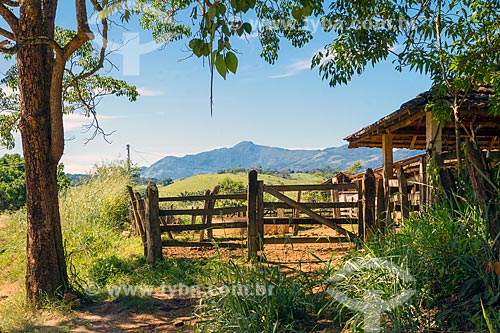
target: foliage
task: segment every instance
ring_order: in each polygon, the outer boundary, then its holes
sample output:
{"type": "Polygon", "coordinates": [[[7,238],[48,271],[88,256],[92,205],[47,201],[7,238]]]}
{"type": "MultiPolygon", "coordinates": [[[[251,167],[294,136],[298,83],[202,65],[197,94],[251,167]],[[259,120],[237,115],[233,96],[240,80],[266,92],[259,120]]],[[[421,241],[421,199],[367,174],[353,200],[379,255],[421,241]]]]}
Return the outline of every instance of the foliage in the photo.
{"type": "Polygon", "coordinates": [[[351,164],[351,166],[345,171],[350,174],[355,174],[361,171],[363,167],[362,161],[360,160],[358,160],[351,164]]]}
{"type": "Polygon", "coordinates": [[[25,204],[26,198],[24,166],[24,159],[18,154],[14,154],[12,155],[5,155],[0,158],[0,211],[9,210],[17,210],[25,204]]]}
{"type": "Polygon", "coordinates": [[[220,264],[216,272],[219,288],[208,291],[196,311],[198,317],[197,324],[197,332],[285,332],[308,331],[304,329],[321,318],[316,315],[325,301],[325,294],[315,293],[315,289],[321,286],[322,277],[309,276],[301,273],[288,277],[275,266],[267,266],[260,262],[254,267],[244,266],[232,261],[227,264],[220,264]]]}
{"type": "MultiPolygon", "coordinates": [[[[91,135],[88,139],[92,139],[99,134],[105,136],[109,135],[99,126],[97,118],[96,109],[103,97],[110,95],[127,97],[131,101],[135,101],[139,94],[135,86],[130,85],[124,81],[100,74],[96,72],[91,75],[87,75],[99,64],[100,53],[93,47],[91,42],[87,42],[73,54],[68,60],[63,81],[64,114],[69,114],[78,112],[91,119],[85,129],[88,131],[92,130],[91,135]]],[[[0,89],[0,144],[11,150],[14,146],[14,138],[13,133],[17,131],[17,127],[20,114],[20,99],[18,88],[17,68],[14,64],[6,72],[0,82],[4,87],[0,89]]],[[[61,45],[65,45],[75,36],[76,32],[56,27],[56,41],[61,45]]]]}
{"type": "MultiPolygon", "coordinates": [[[[379,289],[386,299],[396,295],[398,290],[413,289],[417,291],[416,296],[408,302],[384,315],[382,324],[386,332],[420,332],[430,330],[463,331],[482,331],[485,327],[481,306],[482,301],[490,312],[498,311],[498,300],[500,296],[500,280],[496,274],[487,269],[488,264],[497,260],[492,247],[492,241],[488,239],[483,220],[477,208],[471,203],[459,199],[459,209],[455,212],[445,203],[433,206],[429,212],[406,220],[399,231],[367,243],[365,247],[349,256],[346,260],[364,258],[382,258],[406,270],[414,279],[414,284],[405,284],[379,270],[362,270],[336,283],[332,288],[346,292],[353,298],[362,298],[367,290],[379,289]]],[[[345,306],[333,300],[329,304],[338,315],[336,319],[352,329],[356,330],[363,327],[362,314],[353,313],[345,306]]],[[[496,330],[500,328],[500,321],[496,321],[496,330]]]]}
{"type": "Polygon", "coordinates": [[[430,76],[436,86],[441,86],[449,83],[459,89],[466,90],[470,82],[488,85],[494,84],[499,57],[500,37],[497,32],[500,13],[497,2],[482,0],[423,1],[419,0],[391,1],[366,3],[362,1],[335,1],[329,7],[329,11],[323,19],[326,30],[337,36],[322,50],[317,53],[313,60],[313,65],[318,67],[323,78],[329,80],[331,86],[349,82],[354,75],[360,75],[366,67],[392,58],[397,70],[408,68],[430,76]]]}
{"type": "MultiPolygon", "coordinates": [[[[14,211],[25,205],[26,198],[25,165],[24,159],[18,154],[6,154],[0,158],[0,212],[5,210],[14,211]]],[[[64,166],[62,163],[58,165],[57,174],[58,185],[60,190],[70,187],[70,179],[64,172],[64,166]]]]}

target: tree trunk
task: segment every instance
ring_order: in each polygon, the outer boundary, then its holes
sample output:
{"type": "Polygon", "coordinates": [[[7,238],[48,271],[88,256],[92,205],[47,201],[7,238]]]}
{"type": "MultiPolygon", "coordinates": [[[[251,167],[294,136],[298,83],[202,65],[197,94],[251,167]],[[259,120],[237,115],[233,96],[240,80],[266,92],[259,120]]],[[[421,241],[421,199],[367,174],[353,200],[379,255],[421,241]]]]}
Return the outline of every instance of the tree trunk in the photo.
{"type": "MultiPolygon", "coordinates": [[[[23,151],[26,164],[27,248],[26,269],[26,289],[28,301],[38,305],[45,295],[51,297],[64,292],[67,287],[67,273],[62,242],[62,236],[59,211],[57,181],[57,166],[60,156],[53,154],[55,146],[60,146],[62,142],[54,142],[54,132],[63,130],[51,127],[51,96],[52,76],[54,69],[54,50],[46,44],[29,43],[21,47],[17,55],[17,61],[21,107],[21,114],[19,126],[22,138],[23,151]]],[[[24,0],[20,2],[19,33],[18,40],[41,37],[54,38],[54,23],[57,1],[24,0]]]]}
{"type": "Polygon", "coordinates": [[[496,245],[497,254],[500,254],[500,240],[498,236],[500,231],[499,209],[496,200],[498,198],[498,194],[492,185],[491,172],[490,168],[484,157],[483,153],[475,147],[473,143],[467,142],[465,151],[466,155],[465,162],[478,203],[486,223],[487,229],[492,240],[496,240],[496,245]]]}

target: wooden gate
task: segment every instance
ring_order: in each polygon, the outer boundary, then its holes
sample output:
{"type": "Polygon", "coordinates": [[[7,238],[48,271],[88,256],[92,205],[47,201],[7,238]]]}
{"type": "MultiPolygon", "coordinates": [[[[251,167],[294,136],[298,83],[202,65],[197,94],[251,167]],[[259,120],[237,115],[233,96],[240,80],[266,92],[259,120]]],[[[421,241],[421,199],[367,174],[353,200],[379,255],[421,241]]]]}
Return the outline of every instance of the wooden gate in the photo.
{"type": "Polygon", "coordinates": [[[263,250],[265,244],[302,243],[327,243],[345,241],[363,241],[368,231],[375,226],[375,179],[370,169],[362,182],[344,184],[334,184],[330,183],[303,185],[267,185],[257,179],[258,175],[256,170],[251,170],[248,176],[248,185],[246,193],[230,194],[218,194],[218,187],[204,195],[160,198],[153,196],[148,198],[148,193],[157,193],[156,185],[149,183],[146,197],[142,198],[130,188],[136,230],[141,234],[145,247],[145,255],[154,257],[154,253],[158,253],[157,246],[181,246],[204,247],[214,246],[238,248],[247,247],[249,258],[254,257],[258,252],[263,250]],[[290,226],[319,224],[329,227],[336,232],[336,236],[308,237],[294,236],[278,237],[266,237],[264,231],[264,225],[286,225],[290,226]],[[210,233],[216,229],[230,229],[233,228],[244,229],[247,237],[236,241],[219,240],[210,233]],[[159,233],[171,235],[183,231],[200,231],[200,241],[181,241],[173,239],[162,239],[157,236],[151,237],[147,235],[159,233]],[[330,202],[300,202],[301,193],[313,191],[332,194],[330,202]],[[159,209],[160,203],[191,202],[200,201],[204,203],[204,208],[178,209],[159,209]],[[191,224],[173,224],[173,216],[191,215],[191,224]],[[232,205],[216,206],[216,202],[221,202],[231,200],[232,205]],[[352,201],[341,201],[338,197],[346,197],[348,192],[352,201]],[[346,229],[345,225],[358,225],[350,230],[346,229]],[[196,216],[202,216],[201,223],[196,223],[196,216]],[[276,214],[276,210],[289,213],[276,214]],[[204,240],[206,230],[208,239],[204,240]],[[296,195],[288,194],[295,191],[296,195]],[[147,250],[151,247],[157,250],[147,250]]]}

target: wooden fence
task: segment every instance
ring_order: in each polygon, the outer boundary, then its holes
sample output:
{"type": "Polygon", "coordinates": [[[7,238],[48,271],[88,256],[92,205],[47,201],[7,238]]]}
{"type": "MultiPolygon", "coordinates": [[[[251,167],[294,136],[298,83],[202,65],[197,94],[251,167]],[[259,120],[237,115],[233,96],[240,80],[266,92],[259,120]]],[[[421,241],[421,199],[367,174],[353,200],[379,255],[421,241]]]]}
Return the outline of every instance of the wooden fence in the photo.
{"type": "Polygon", "coordinates": [[[247,189],[245,193],[233,194],[219,194],[219,186],[203,195],[159,198],[156,184],[150,183],[143,198],[129,186],[133,219],[133,229],[141,236],[144,246],[144,254],[150,263],[162,257],[161,246],[179,246],[208,247],[212,246],[238,248],[247,247],[249,259],[264,249],[265,244],[282,244],[286,242],[299,243],[327,243],[343,241],[361,242],[372,233],[383,229],[378,217],[382,205],[375,202],[384,202],[383,195],[373,171],[369,169],[361,181],[345,184],[267,185],[257,179],[257,171],[253,170],[249,172],[247,189]],[[279,237],[265,237],[264,225],[278,226],[319,225],[326,226],[336,231],[336,236],[310,237],[293,236],[279,237]],[[244,230],[246,235],[242,242],[231,239],[219,241],[212,235],[215,229],[235,229],[244,230]],[[306,191],[314,191],[336,194],[331,196],[332,202],[300,202],[301,194],[306,191]],[[162,240],[161,234],[171,235],[184,231],[196,231],[201,233],[199,241],[162,240]],[[203,208],[173,209],[172,204],[178,202],[203,202],[203,208]],[[184,215],[191,216],[191,224],[174,224],[172,218],[184,215]],[[352,202],[338,202],[339,194],[350,193],[357,199],[352,202]],[[221,204],[230,200],[231,204],[216,207],[216,202],[221,204]],[[171,204],[169,209],[161,209],[160,205],[171,204]],[[353,224],[358,226],[349,230],[344,226],[353,224]],[[196,216],[202,216],[201,224],[196,223],[196,216]],[[340,214],[341,210],[349,210],[350,214],[340,214]],[[265,198],[273,198],[273,201],[265,201],[265,198]],[[296,195],[289,195],[290,191],[296,195]]]}

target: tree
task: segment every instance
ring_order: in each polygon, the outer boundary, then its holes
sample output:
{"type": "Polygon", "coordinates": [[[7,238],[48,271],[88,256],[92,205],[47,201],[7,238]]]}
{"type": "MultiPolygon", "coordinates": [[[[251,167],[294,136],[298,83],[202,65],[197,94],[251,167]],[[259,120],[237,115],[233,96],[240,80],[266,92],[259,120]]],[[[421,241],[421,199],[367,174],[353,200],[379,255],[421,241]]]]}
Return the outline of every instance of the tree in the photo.
{"type": "Polygon", "coordinates": [[[428,106],[441,122],[453,119],[455,126],[457,167],[459,179],[462,172],[462,150],[465,145],[467,170],[492,239],[496,239],[497,250],[500,252],[498,204],[491,204],[500,197],[498,190],[493,184],[489,167],[475,141],[474,129],[466,128],[461,125],[460,108],[469,96],[469,92],[482,86],[493,87],[496,95],[490,101],[490,111],[499,115],[500,77],[500,5],[499,1],[477,0],[439,0],[435,1],[415,0],[395,0],[366,2],[361,0],[332,2],[327,13],[323,18],[326,29],[335,33],[335,39],[313,57],[313,66],[318,67],[323,79],[329,80],[330,85],[346,84],[355,75],[360,75],[368,65],[391,59],[395,65],[396,70],[410,69],[429,76],[433,82],[433,99],[428,106]],[[461,131],[467,132],[467,142],[461,142],[461,131]]]}
{"type": "Polygon", "coordinates": [[[25,204],[26,196],[24,169],[24,161],[19,154],[7,155],[0,157],[0,211],[11,210],[17,210],[25,204]]]}
{"type": "MultiPolygon", "coordinates": [[[[26,201],[25,163],[24,159],[18,154],[6,154],[0,158],[0,212],[5,210],[14,211],[25,205],[26,201]]],[[[57,169],[57,179],[58,187],[60,190],[70,187],[71,181],[64,171],[64,165],[60,163],[57,169]]]]}
{"type": "MultiPolygon", "coordinates": [[[[3,143],[11,144],[10,130],[18,128],[21,135],[25,165],[27,216],[27,246],[26,289],[28,301],[37,305],[46,295],[51,296],[63,293],[69,287],[62,239],[58,200],[57,169],[64,147],[63,113],[81,109],[89,116],[95,115],[95,104],[104,94],[127,95],[132,101],[137,95],[136,89],[120,81],[97,75],[98,71],[103,68],[106,54],[106,42],[96,52],[88,42],[94,37],[88,25],[87,2],[83,0],[75,0],[76,33],[58,29],[55,25],[58,1],[54,0],[0,0],[0,14],[6,25],[0,29],[0,35],[6,39],[0,43],[0,52],[15,57],[16,66],[4,79],[8,86],[18,89],[17,102],[12,98],[2,99],[2,111],[8,111],[0,118],[3,143]]],[[[109,23],[103,18],[101,31],[106,40],[109,23]]],[[[96,12],[102,11],[101,3],[96,0],[90,0],[96,12]]],[[[95,134],[104,133],[94,121],[95,134]]],[[[1,97],[10,97],[3,91],[1,97]]]]}

